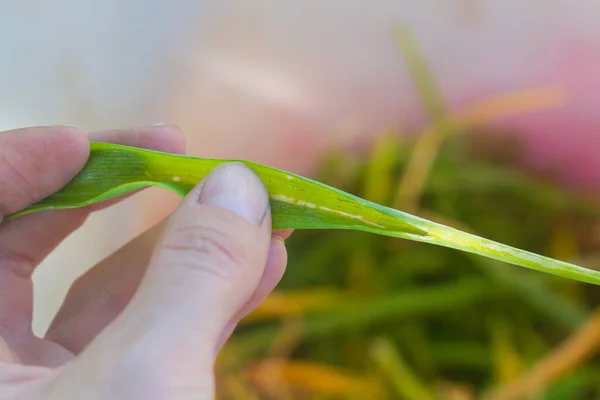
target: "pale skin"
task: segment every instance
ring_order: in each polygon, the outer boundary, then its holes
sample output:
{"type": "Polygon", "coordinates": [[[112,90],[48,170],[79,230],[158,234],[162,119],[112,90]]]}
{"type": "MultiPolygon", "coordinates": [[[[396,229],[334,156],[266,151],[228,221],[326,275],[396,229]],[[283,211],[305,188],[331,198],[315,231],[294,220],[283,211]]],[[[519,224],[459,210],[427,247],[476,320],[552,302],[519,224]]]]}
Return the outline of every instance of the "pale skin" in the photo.
{"type": "MultiPolygon", "coordinates": [[[[267,191],[254,173],[240,164],[226,164],[214,171],[190,193],[168,219],[141,235],[101,262],[75,282],[45,337],[39,339],[31,331],[33,297],[31,275],[39,263],[72,232],[80,227],[90,213],[111,204],[107,203],[78,209],[35,213],[0,224],[0,398],[8,400],[135,399],[212,399],[214,395],[214,364],[216,356],[240,320],[262,302],[283,276],[287,259],[284,241],[291,231],[272,232],[267,191]]],[[[87,160],[89,140],[110,142],[176,153],[185,151],[182,136],[176,127],[163,126],[88,134],[71,127],[37,127],[0,133],[0,218],[22,209],[60,189],[81,169],[87,160]]]]}

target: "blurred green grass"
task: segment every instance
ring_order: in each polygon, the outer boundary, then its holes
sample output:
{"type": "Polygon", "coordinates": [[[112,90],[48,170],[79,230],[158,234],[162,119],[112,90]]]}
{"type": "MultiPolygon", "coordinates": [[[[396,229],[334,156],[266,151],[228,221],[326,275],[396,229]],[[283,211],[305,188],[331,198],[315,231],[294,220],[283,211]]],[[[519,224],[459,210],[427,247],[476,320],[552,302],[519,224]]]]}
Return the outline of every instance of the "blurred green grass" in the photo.
{"type": "MultiPolygon", "coordinates": [[[[495,399],[600,399],[600,362],[593,354],[600,335],[594,324],[578,339],[585,322],[592,317],[600,296],[596,287],[527,270],[441,247],[353,232],[339,231],[296,231],[288,241],[289,260],[287,272],[277,290],[254,314],[241,324],[220,356],[217,374],[220,399],[478,399],[491,390],[517,385],[516,391],[497,391],[495,399]],[[574,335],[572,346],[590,357],[567,360],[563,356],[542,363],[545,371],[557,364],[565,371],[549,373],[541,382],[532,382],[537,363],[556,352],[558,347],[574,335]],[[535,385],[534,393],[523,389],[535,385]]],[[[495,136],[476,127],[485,117],[449,119],[432,75],[408,30],[399,31],[399,44],[433,124],[413,139],[401,139],[397,131],[382,133],[368,155],[332,154],[323,161],[316,179],[379,203],[404,209],[504,243],[593,268],[600,268],[598,237],[600,209],[593,201],[566,191],[551,182],[528,175],[513,161],[521,146],[510,132],[495,136]]],[[[531,107],[514,102],[514,113],[531,107]]],[[[501,107],[486,115],[491,118],[503,112],[501,107]]],[[[552,102],[540,96],[541,107],[552,102]]],[[[513,102],[509,102],[505,113],[510,113],[513,102]]]]}

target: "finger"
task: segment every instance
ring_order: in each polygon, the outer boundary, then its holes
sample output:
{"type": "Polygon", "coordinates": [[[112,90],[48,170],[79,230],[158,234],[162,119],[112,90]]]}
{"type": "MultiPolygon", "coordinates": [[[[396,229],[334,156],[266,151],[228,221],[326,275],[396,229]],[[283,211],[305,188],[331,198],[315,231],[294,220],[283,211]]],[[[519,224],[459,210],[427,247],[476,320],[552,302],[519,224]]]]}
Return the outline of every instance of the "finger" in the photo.
{"type": "MultiPolygon", "coordinates": [[[[13,293],[10,310],[4,310],[0,305],[0,310],[3,314],[4,326],[17,326],[29,329],[32,307],[30,276],[36,266],[61,242],[72,232],[81,226],[92,211],[99,209],[117,201],[113,200],[96,206],[69,210],[48,211],[31,214],[6,222],[0,229],[0,254],[2,268],[11,272],[12,279],[0,279],[0,293],[7,295],[9,291],[13,293]]],[[[136,129],[128,131],[109,131],[89,135],[91,140],[112,142],[170,152],[182,152],[183,140],[179,129],[169,126],[136,129]]],[[[71,173],[56,180],[52,189],[45,190],[43,196],[38,196],[35,201],[56,191],[65,184],[80,170],[87,159],[89,148],[88,136],[73,128],[63,128],[78,141],[75,145],[67,143],[51,143],[45,153],[57,152],[57,148],[75,148],[74,155],[58,151],[57,160],[40,159],[34,155],[28,159],[37,159],[39,163],[48,163],[45,167],[54,166],[62,172],[65,166],[71,173]]],[[[54,133],[48,131],[56,128],[45,128],[43,135],[47,142],[54,133]]],[[[11,137],[22,136],[22,132],[14,131],[11,137]]],[[[22,201],[13,211],[26,206],[22,201]]],[[[37,185],[32,181],[32,187],[37,185]]]]}
{"type": "Polygon", "coordinates": [[[260,282],[257,288],[249,301],[238,312],[226,326],[221,333],[217,346],[217,352],[220,351],[225,342],[228,341],[235,328],[241,320],[257,308],[269,295],[280,281],[284,274],[287,262],[287,253],[284,241],[280,236],[273,235],[270,246],[268,260],[260,282]]]}
{"type": "Polygon", "coordinates": [[[152,252],[160,235],[166,224],[162,222],[137,237],[92,268],[74,282],[46,334],[44,338],[57,343],[75,354],[80,353],[96,335],[117,317],[127,305],[135,292],[147,268],[152,252]]]}
{"type": "MultiPolygon", "coordinates": [[[[58,190],[72,178],[83,166],[88,156],[89,147],[87,139],[83,132],[71,127],[50,127],[14,130],[0,134],[0,212],[5,215],[18,211],[58,190]]],[[[15,234],[14,224],[8,223],[0,229],[0,316],[0,331],[5,340],[10,343],[11,338],[28,331],[30,322],[27,318],[15,320],[16,315],[31,315],[32,302],[30,274],[35,262],[28,250],[34,237],[24,237],[18,241],[11,235],[15,234]]],[[[41,231],[44,227],[34,226],[35,233],[41,231]]]]}
{"type": "Polygon", "coordinates": [[[59,189],[78,173],[86,161],[89,153],[88,144],[85,134],[76,128],[68,127],[50,127],[46,128],[33,128],[21,129],[0,133],[0,216],[4,216],[14,213],[51,194],[59,189]]]}
{"type": "Polygon", "coordinates": [[[228,323],[249,300],[258,287],[266,264],[271,235],[271,222],[266,189],[258,177],[247,167],[235,163],[218,167],[196,188],[184,200],[169,222],[152,257],[148,270],[131,302],[120,316],[99,335],[82,354],[81,359],[88,357],[96,359],[100,355],[105,368],[120,368],[124,361],[129,369],[133,366],[160,365],[166,368],[177,368],[178,373],[187,374],[177,377],[178,382],[197,379],[197,374],[210,372],[216,356],[215,349],[222,331],[228,323]]]}

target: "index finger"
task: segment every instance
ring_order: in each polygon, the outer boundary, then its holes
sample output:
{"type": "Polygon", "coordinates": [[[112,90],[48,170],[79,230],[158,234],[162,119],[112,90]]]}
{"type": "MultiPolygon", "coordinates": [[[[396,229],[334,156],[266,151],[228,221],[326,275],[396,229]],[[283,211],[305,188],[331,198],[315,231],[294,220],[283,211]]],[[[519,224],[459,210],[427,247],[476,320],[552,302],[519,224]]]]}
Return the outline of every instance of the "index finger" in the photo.
{"type": "Polygon", "coordinates": [[[89,154],[89,143],[85,135],[77,128],[63,126],[57,127],[19,129],[0,133],[0,218],[22,209],[44,198],[57,191],[78,173],[85,163],[89,154]]]}

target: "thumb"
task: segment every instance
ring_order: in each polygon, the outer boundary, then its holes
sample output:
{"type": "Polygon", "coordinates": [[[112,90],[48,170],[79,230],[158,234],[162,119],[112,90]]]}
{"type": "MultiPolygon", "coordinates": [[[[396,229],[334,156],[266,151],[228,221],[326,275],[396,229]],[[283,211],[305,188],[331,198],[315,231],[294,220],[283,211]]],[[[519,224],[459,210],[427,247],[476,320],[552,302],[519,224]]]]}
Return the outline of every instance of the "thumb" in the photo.
{"type": "Polygon", "coordinates": [[[204,181],[188,194],[167,225],[155,249],[145,276],[132,300],[123,312],[88,348],[86,353],[99,354],[111,365],[109,352],[121,359],[129,354],[129,362],[147,364],[177,365],[177,370],[195,374],[213,367],[220,336],[227,325],[248,302],[257,288],[266,264],[271,238],[271,218],[267,191],[257,175],[242,164],[232,163],[215,168],[204,181]]]}

